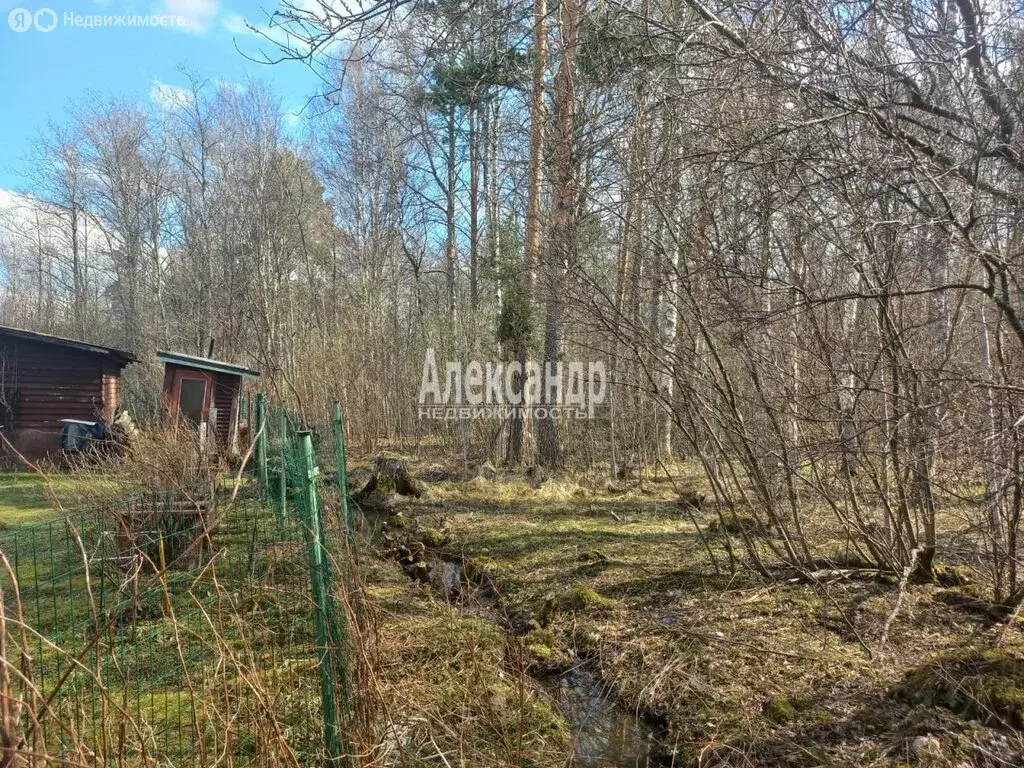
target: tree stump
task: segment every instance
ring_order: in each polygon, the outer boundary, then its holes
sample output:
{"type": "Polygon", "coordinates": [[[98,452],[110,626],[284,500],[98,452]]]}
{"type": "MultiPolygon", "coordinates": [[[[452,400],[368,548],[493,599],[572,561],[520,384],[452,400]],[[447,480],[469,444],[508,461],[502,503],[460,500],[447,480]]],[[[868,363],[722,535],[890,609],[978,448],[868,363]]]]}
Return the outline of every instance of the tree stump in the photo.
{"type": "Polygon", "coordinates": [[[399,457],[386,455],[379,455],[373,459],[372,473],[365,486],[352,496],[352,501],[361,506],[381,506],[386,505],[388,497],[395,494],[420,498],[423,492],[422,485],[411,476],[407,468],[405,460],[399,457]]]}

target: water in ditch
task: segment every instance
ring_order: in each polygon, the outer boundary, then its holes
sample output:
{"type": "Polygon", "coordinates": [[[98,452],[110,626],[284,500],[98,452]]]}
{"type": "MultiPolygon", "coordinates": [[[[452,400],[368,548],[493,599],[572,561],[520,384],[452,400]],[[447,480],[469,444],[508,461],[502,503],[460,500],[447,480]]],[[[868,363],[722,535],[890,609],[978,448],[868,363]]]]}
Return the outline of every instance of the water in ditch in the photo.
{"type": "Polygon", "coordinates": [[[574,766],[585,768],[643,768],[665,764],[661,744],[663,728],[621,707],[610,695],[598,677],[585,668],[576,668],[562,674],[544,684],[570,726],[574,742],[574,766]]]}
{"type": "MultiPolygon", "coordinates": [[[[536,680],[553,700],[569,726],[573,736],[574,756],[573,765],[582,768],[644,768],[663,764],[661,741],[665,731],[661,726],[621,707],[595,674],[585,666],[579,666],[561,674],[536,680]]],[[[451,604],[465,598],[463,567],[460,559],[436,557],[430,562],[431,582],[438,596],[451,604]]]]}
{"type": "MultiPolygon", "coordinates": [[[[536,684],[550,696],[567,722],[572,733],[574,757],[572,765],[581,768],[644,768],[666,764],[662,744],[664,729],[660,724],[623,708],[602,683],[598,676],[584,665],[559,674],[535,679],[536,684]]],[[[468,601],[488,604],[487,597],[478,589],[471,588],[466,580],[461,559],[435,555],[427,559],[429,580],[438,598],[452,604],[461,603],[466,610],[468,601]]],[[[406,572],[412,577],[412,572],[405,566],[406,572]]]]}

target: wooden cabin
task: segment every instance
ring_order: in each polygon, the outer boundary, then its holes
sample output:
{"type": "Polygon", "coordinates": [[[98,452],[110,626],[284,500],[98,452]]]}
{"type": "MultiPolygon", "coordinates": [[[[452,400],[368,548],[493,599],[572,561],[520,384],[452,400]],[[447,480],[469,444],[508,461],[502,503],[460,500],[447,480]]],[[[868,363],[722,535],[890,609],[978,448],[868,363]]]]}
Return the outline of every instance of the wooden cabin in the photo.
{"type": "Polygon", "coordinates": [[[16,450],[28,458],[36,459],[59,450],[62,420],[71,420],[112,422],[120,403],[120,381],[122,370],[136,359],[130,352],[114,348],[0,325],[0,429],[16,450]]]}
{"type": "Polygon", "coordinates": [[[198,429],[201,439],[205,441],[209,435],[214,434],[218,450],[230,452],[237,450],[239,411],[239,403],[243,380],[259,378],[259,372],[231,363],[175,352],[157,351],[157,359],[164,364],[163,400],[165,415],[171,424],[188,424],[198,429]]]}

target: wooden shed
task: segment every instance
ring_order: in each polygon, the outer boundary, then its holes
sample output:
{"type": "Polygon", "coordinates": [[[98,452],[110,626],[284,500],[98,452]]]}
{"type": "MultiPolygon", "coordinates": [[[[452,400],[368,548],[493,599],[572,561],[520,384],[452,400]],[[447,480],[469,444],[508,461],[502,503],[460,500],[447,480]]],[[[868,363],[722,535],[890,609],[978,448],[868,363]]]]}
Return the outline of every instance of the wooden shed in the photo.
{"type": "Polygon", "coordinates": [[[201,436],[214,432],[219,450],[236,451],[240,397],[243,379],[260,377],[258,372],[235,364],[176,352],[157,351],[157,359],[164,364],[163,398],[165,414],[172,424],[186,423],[198,428],[201,436]]]}
{"type": "Polygon", "coordinates": [[[114,348],[0,325],[0,429],[15,448],[28,458],[38,458],[59,449],[62,419],[112,422],[120,403],[120,379],[123,369],[137,359],[129,352],[114,348]]]}

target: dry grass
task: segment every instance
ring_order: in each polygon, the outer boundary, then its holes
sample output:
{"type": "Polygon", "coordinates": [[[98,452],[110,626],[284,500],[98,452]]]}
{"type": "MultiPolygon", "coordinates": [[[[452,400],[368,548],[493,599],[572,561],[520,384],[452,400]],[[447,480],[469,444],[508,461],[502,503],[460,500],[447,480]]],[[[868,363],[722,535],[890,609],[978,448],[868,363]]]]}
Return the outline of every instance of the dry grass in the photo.
{"type": "Polygon", "coordinates": [[[363,575],[375,615],[377,643],[374,670],[373,694],[384,704],[379,726],[379,747],[364,765],[403,765],[544,766],[565,765],[568,757],[568,732],[548,701],[525,675],[517,643],[509,639],[498,624],[488,619],[465,614],[458,608],[436,601],[429,588],[409,581],[393,565],[377,561],[364,565],[363,575]]]}
{"type": "MultiPolygon", "coordinates": [[[[527,478],[510,473],[463,478],[434,466],[427,472],[412,463],[414,474],[437,477],[424,500],[402,500],[397,507],[416,526],[445,528],[453,538],[447,549],[487,568],[503,598],[503,606],[517,631],[528,632],[531,619],[548,625],[545,634],[558,647],[555,659],[591,658],[629,706],[664,714],[669,724],[668,743],[679,765],[806,765],[895,766],[907,763],[927,765],[1015,765],[1024,751],[1024,741],[1007,718],[969,719],[971,710],[954,711],[944,702],[925,703],[902,694],[904,679],[927,661],[997,646],[1011,659],[1024,658],[1021,625],[986,611],[974,596],[978,585],[948,588],[933,584],[909,584],[883,644],[882,633],[895,608],[899,590],[897,579],[860,574],[824,576],[815,583],[766,579],[747,569],[728,570],[724,532],[708,538],[719,567],[716,571],[694,524],[678,509],[672,483],[647,481],[642,487],[611,486],[599,478],[555,478],[535,488],[527,478]],[[565,599],[588,589],[601,599],[593,604],[565,599]]],[[[829,519],[824,515],[807,526],[823,548],[844,549],[829,519]]],[[[959,536],[958,516],[951,512],[946,536],[959,536]]],[[[706,510],[696,520],[705,531],[717,517],[706,510]]],[[[998,682],[1023,695],[1024,679],[998,682]]]]}
{"type": "MultiPolygon", "coordinates": [[[[765,578],[746,568],[727,568],[727,529],[703,538],[677,504],[673,483],[611,484],[599,477],[556,477],[541,483],[523,474],[494,472],[463,478],[437,464],[424,473],[413,461],[413,473],[429,479],[426,497],[397,501],[410,537],[429,529],[445,532],[445,553],[462,558],[471,577],[487,586],[487,599],[447,605],[387,560],[362,556],[358,589],[342,594],[353,630],[354,681],[361,703],[351,735],[362,766],[562,766],[570,762],[571,735],[556,706],[534,678],[585,661],[598,670],[627,707],[655,714],[667,724],[665,744],[675,766],[995,766],[1020,764],[1024,718],[1024,645],[1019,624],[980,599],[984,585],[908,584],[894,616],[900,589],[896,579],[826,574],[814,582],[765,578]]],[[[275,650],[266,639],[309,611],[300,545],[266,551],[276,577],[270,580],[208,568],[153,626],[170,649],[181,643],[202,651],[202,664],[185,664],[191,684],[156,692],[166,718],[183,709],[200,711],[204,730],[203,760],[231,759],[238,764],[300,765],[319,758],[318,696],[311,655],[275,650]]],[[[22,709],[6,721],[14,731],[46,710],[9,663],[8,696],[22,709]]],[[[160,722],[128,715],[125,755],[160,722]]],[[[225,523],[214,542],[226,553],[247,545],[249,534],[225,523]]],[[[808,527],[821,546],[843,549],[825,515],[808,527]]],[[[86,735],[71,733],[67,744],[87,763],[86,735]]],[[[705,534],[718,517],[706,510],[694,516],[705,534]]],[[[17,620],[7,613],[7,637],[19,647],[17,620]]],[[[956,513],[949,513],[946,536],[961,536],[956,513]]],[[[109,697],[112,706],[119,688],[108,679],[109,697]]]]}
{"type": "Polygon", "coordinates": [[[200,454],[196,437],[184,430],[139,430],[121,451],[87,453],[72,458],[72,466],[53,472],[44,466],[42,470],[54,478],[72,477],[76,484],[60,494],[63,505],[73,508],[106,504],[132,493],[142,493],[172,488],[194,487],[205,492],[223,480],[225,467],[214,459],[200,454]]]}

